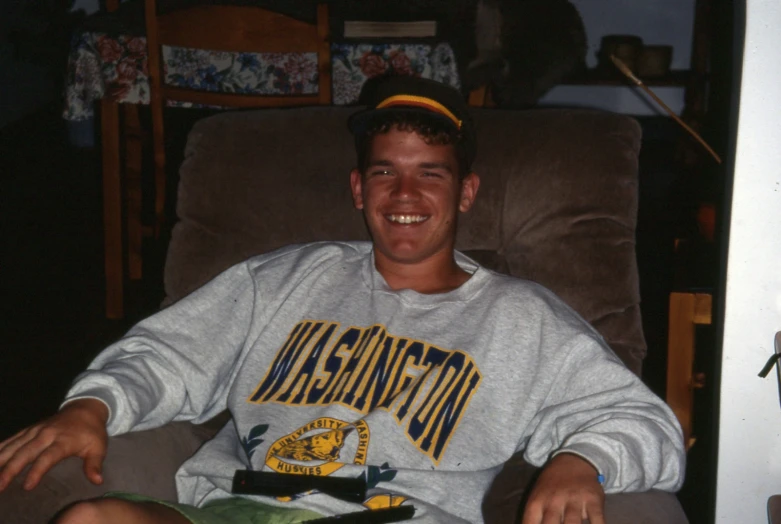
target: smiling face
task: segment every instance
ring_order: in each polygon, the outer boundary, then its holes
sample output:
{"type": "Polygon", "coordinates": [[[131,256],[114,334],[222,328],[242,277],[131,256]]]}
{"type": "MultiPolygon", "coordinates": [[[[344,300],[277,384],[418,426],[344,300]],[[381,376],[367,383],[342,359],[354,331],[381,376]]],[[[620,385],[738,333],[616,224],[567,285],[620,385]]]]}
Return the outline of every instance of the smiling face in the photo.
{"type": "Polygon", "coordinates": [[[455,267],[453,257],[458,211],[465,212],[472,206],[479,184],[479,178],[472,172],[460,181],[458,174],[458,162],[453,145],[430,145],[414,131],[403,131],[393,128],[386,133],[373,136],[364,174],[356,169],[351,174],[351,188],[356,208],[363,210],[375,247],[376,266],[431,264],[431,270],[451,270],[455,267]]]}

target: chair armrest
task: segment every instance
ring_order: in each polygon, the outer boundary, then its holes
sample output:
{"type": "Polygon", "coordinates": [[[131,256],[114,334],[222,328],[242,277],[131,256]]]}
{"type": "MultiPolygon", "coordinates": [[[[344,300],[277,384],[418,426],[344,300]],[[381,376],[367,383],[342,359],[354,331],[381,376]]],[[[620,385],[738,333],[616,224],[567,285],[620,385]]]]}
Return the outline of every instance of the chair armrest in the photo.
{"type": "Polygon", "coordinates": [[[774,495],[768,498],[768,524],[781,524],[781,495],[774,495]]]}
{"type": "Polygon", "coordinates": [[[18,524],[38,524],[49,521],[58,510],[75,501],[96,497],[110,491],[129,491],[167,500],[176,500],[175,473],[182,463],[194,453],[203,442],[214,435],[213,428],[195,425],[185,422],[176,422],[156,429],[131,433],[109,439],[109,445],[103,471],[104,483],[99,486],[93,485],[84,477],[82,460],[74,457],[67,459],[54,467],[33,491],[24,491],[21,486],[24,473],[15,479],[9,487],[0,494],[0,513],[3,521],[18,524]]]}
{"type": "MultiPolygon", "coordinates": [[[[504,466],[495,478],[481,505],[485,524],[516,524],[521,521],[523,508],[527,496],[536,480],[539,469],[526,462],[521,453],[516,453],[504,466]]],[[[618,493],[607,495],[605,499],[605,521],[611,524],[636,524],[640,522],[644,524],[688,524],[688,520],[675,494],[654,489],[646,492],[626,493],[618,493]]]]}

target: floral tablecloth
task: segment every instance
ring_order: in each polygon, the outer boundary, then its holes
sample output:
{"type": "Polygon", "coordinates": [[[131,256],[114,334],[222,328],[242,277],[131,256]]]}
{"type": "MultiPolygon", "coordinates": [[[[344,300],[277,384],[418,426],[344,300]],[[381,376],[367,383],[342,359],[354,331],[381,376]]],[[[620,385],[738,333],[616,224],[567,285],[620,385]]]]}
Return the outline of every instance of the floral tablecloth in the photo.
{"type": "MultiPolygon", "coordinates": [[[[315,53],[234,53],[163,47],[163,57],[166,69],[165,80],[168,84],[213,91],[261,94],[312,94],[317,92],[317,57],[315,53]]],[[[64,119],[78,121],[94,118],[94,103],[105,96],[124,103],[149,104],[149,84],[145,36],[112,36],[98,32],[85,32],[75,36],[71,47],[66,85],[64,119]]],[[[459,87],[459,80],[453,51],[448,44],[364,43],[333,43],[332,48],[332,100],[335,105],[348,105],[356,102],[362,86],[367,79],[386,73],[404,74],[421,76],[459,87]]]]}

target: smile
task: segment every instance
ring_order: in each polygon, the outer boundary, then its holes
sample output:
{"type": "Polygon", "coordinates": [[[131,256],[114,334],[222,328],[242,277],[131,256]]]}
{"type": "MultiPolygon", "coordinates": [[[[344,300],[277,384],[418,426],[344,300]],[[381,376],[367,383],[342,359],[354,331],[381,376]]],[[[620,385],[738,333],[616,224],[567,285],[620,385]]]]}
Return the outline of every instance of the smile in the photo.
{"type": "Polygon", "coordinates": [[[430,217],[426,215],[400,214],[393,214],[391,215],[386,215],[386,217],[389,221],[398,223],[403,224],[407,224],[420,223],[425,221],[430,217]]]}

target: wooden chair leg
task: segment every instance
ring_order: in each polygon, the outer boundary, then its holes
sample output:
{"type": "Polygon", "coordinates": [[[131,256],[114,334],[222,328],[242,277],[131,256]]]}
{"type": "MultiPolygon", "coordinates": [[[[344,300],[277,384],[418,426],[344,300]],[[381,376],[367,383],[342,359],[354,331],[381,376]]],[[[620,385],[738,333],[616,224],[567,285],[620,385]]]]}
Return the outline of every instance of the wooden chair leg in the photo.
{"type": "Polygon", "coordinates": [[[141,185],[143,156],[143,133],[139,117],[138,105],[132,104],[123,104],[125,120],[124,131],[125,155],[125,168],[126,216],[128,243],[128,268],[129,278],[133,280],[141,280],[143,272],[142,248],[143,238],[143,228],[141,219],[142,209],[142,189],[141,185]]]}
{"type": "Polygon", "coordinates": [[[323,105],[330,105],[332,101],[331,66],[331,42],[329,37],[330,29],[330,23],[327,3],[319,3],[317,6],[317,28],[319,41],[318,48],[318,71],[319,85],[318,89],[319,103],[323,105]]]}
{"type": "Polygon", "coordinates": [[[474,107],[484,107],[487,97],[487,87],[488,86],[484,85],[480,87],[471,91],[468,98],[468,105],[474,107]]]}
{"type": "Polygon", "coordinates": [[[479,107],[492,108],[496,106],[490,87],[488,85],[484,85],[471,91],[468,98],[468,105],[474,107],[479,107]]]}
{"type": "Polygon", "coordinates": [[[104,98],[101,103],[102,164],[103,178],[104,247],[105,265],[106,303],[106,317],[112,319],[119,319],[124,317],[122,231],[122,200],[121,191],[119,137],[119,109],[117,103],[104,98]]]}
{"type": "Polygon", "coordinates": [[[668,332],[668,352],[666,400],[678,419],[683,429],[685,443],[688,449],[695,443],[692,434],[693,390],[704,386],[703,377],[694,373],[695,329],[696,325],[710,325],[712,316],[712,295],[703,293],[688,293],[676,292],[670,295],[669,325],[668,332]]]}
{"type": "Polygon", "coordinates": [[[166,163],[164,132],[163,112],[162,101],[153,97],[151,101],[150,107],[152,115],[152,127],[154,174],[155,190],[154,200],[155,208],[155,215],[154,234],[155,238],[159,238],[162,232],[165,222],[166,182],[166,176],[165,161],[166,163]]]}

